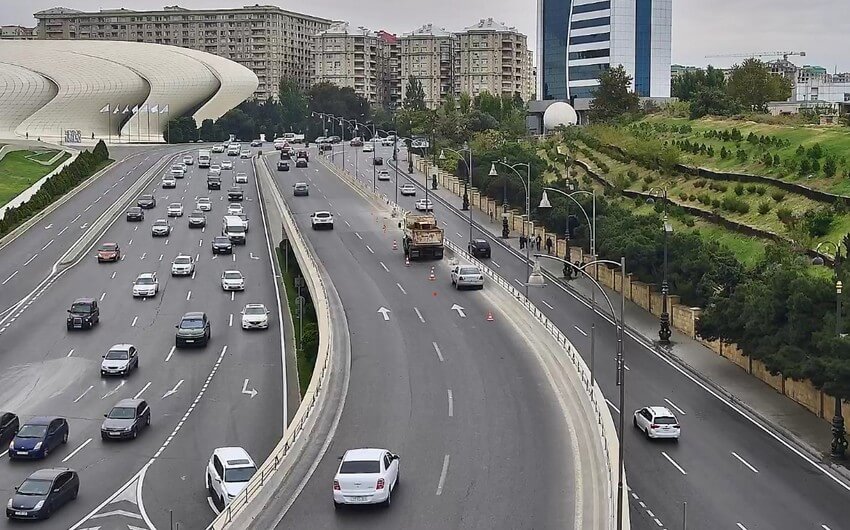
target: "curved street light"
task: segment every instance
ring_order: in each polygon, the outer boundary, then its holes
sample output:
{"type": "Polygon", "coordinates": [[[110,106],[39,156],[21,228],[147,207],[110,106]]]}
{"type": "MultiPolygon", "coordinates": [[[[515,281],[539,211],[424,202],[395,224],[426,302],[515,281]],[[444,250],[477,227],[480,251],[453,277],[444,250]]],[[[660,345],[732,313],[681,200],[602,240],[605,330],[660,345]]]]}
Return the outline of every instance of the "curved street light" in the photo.
{"type": "MultiPolygon", "coordinates": [[[[489,176],[497,177],[498,175],[496,168],[497,163],[510,169],[520,180],[523,184],[526,196],[526,216],[528,221],[530,221],[530,164],[526,163],[517,163],[512,165],[503,160],[497,161],[491,163],[491,168],[489,172],[489,176]],[[524,179],[522,175],[516,168],[518,167],[524,167],[527,173],[524,179]]],[[[530,276],[530,247],[526,244],[526,277],[530,276]]],[[[526,299],[528,296],[528,284],[526,283],[525,293],[526,299]]],[[[523,235],[525,235],[525,221],[523,224],[523,235]]],[[[505,216],[504,220],[505,226],[508,220],[505,216]]]]}
{"type": "Polygon", "coordinates": [[[663,200],[663,230],[664,234],[663,243],[663,269],[662,292],[662,302],[663,306],[660,318],[659,342],[665,345],[669,344],[672,333],[670,322],[668,307],[668,296],[669,292],[668,275],[668,234],[672,232],[672,225],[668,222],[667,207],[669,202],[668,197],[668,186],[652,187],[648,192],[649,196],[646,200],[647,204],[654,204],[656,196],[663,200]]]}
{"type": "Polygon", "coordinates": [[[470,146],[466,142],[459,151],[448,147],[441,149],[439,160],[445,161],[446,157],[444,151],[449,151],[458,155],[465,164],[467,171],[467,178],[464,184],[464,190],[462,210],[469,210],[469,243],[473,238],[473,212],[469,205],[469,199],[468,188],[472,186],[473,166],[472,151],[470,146]],[[468,154],[468,162],[464,155],[464,152],[468,154]]]}
{"type": "MultiPolygon", "coordinates": [[[[579,190],[569,193],[563,191],[559,189],[550,187],[543,187],[543,195],[538,208],[552,208],[547,195],[549,191],[559,194],[573,201],[578,206],[585,217],[590,228],[590,254],[596,257],[596,198],[595,191],[579,190]],[[592,198],[592,218],[585,209],[574,197],[576,195],[590,195],[592,198]]],[[[566,237],[569,241],[569,215],[567,218],[566,237]]]]}

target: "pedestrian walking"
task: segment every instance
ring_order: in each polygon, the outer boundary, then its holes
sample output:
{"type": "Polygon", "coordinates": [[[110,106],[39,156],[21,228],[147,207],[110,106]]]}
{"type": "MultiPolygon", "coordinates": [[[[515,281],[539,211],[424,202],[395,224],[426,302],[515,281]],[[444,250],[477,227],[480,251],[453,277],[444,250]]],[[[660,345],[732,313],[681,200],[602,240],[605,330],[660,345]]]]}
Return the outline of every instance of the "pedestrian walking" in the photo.
{"type": "Polygon", "coordinates": [[[520,234],[519,241],[520,247],[519,245],[520,250],[524,249],[525,243],[525,236],[520,234]]]}
{"type": "Polygon", "coordinates": [[[536,247],[537,251],[540,251],[541,247],[542,239],[540,235],[538,235],[536,239],[536,247]]]}
{"type": "Polygon", "coordinates": [[[545,246],[546,244],[546,248],[547,254],[551,255],[553,243],[551,237],[547,236],[545,246]]]}
{"type": "Polygon", "coordinates": [[[494,213],[492,208],[490,208],[489,211],[490,223],[494,222],[494,213]]]}

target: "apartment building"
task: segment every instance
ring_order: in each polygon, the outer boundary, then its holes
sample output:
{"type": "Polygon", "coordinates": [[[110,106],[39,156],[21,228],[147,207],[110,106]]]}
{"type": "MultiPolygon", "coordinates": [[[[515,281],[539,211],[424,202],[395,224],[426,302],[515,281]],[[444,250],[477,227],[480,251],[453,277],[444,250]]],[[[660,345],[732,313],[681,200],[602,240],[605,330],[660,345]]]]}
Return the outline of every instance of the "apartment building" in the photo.
{"type": "Polygon", "coordinates": [[[529,85],[529,80],[533,79],[526,36],[513,28],[487,17],[458,33],[458,60],[455,91],[461,93],[467,93],[474,97],[482,92],[511,97],[518,93],[525,101],[530,99],[534,92],[529,85]]]}
{"type": "Polygon", "coordinates": [[[0,27],[0,40],[32,40],[36,39],[36,28],[33,28],[15,25],[4,25],[0,27]]]}
{"type": "Polygon", "coordinates": [[[257,5],[226,9],[187,9],[177,6],[169,6],[157,11],[139,11],[123,8],[86,12],[64,8],[55,8],[35,13],[38,39],[120,40],[174,45],[211,53],[234,61],[250,69],[257,75],[260,82],[253,98],[263,100],[277,97],[282,76],[295,80],[303,90],[308,90],[313,81],[313,39],[316,34],[331,27],[335,22],[331,20],[288,11],[275,6],[257,5]]]}
{"type": "Polygon", "coordinates": [[[394,34],[382,30],[377,33],[383,44],[383,56],[382,81],[384,88],[384,104],[390,108],[396,108],[401,105],[402,97],[401,54],[401,48],[400,39],[394,34]]]}
{"type": "Polygon", "coordinates": [[[384,99],[384,75],[383,40],[375,33],[363,27],[350,28],[348,23],[339,23],[317,34],[313,41],[315,71],[314,82],[329,82],[341,87],[349,87],[372,104],[381,103],[384,99]]]}
{"type": "Polygon", "coordinates": [[[442,28],[435,27],[430,23],[400,37],[400,50],[402,97],[402,104],[404,104],[409,78],[413,77],[419,80],[422,84],[425,95],[425,103],[428,108],[436,108],[448,94],[457,94],[456,80],[458,41],[457,35],[442,28]]]}

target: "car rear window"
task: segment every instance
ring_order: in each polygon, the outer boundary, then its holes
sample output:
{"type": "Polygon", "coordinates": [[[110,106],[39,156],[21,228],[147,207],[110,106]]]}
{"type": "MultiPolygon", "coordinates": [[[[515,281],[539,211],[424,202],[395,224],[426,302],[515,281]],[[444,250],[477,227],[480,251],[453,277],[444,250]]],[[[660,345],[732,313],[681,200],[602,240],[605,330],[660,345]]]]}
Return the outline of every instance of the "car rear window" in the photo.
{"type": "Polygon", "coordinates": [[[341,466],[339,472],[342,474],[355,474],[376,473],[380,473],[380,462],[376,460],[374,461],[367,461],[354,460],[350,461],[344,461],[341,466]]]}
{"type": "Polygon", "coordinates": [[[480,272],[477,268],[473,267],[463,267],[459,270],[460,274],[480,274],[480,272]]]}
{"type": "Polygon", "coordinates": [[[677,423],[676,419],[672,417],[660,416],[656,417],[655,417],[653,422],[657,424],[668,425],[673,425],[677,423]]]}

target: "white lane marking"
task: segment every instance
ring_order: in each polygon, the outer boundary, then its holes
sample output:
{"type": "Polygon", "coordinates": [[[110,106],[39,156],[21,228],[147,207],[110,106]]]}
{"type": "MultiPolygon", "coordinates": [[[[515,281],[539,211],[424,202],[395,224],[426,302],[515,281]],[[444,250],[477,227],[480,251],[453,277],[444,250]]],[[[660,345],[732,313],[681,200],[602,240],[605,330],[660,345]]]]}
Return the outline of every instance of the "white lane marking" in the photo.
{"type": "Polygon", "coordinates": [[[112,279],[114,279],[116,277],[117,271],[113,271],[111,278],[112,279]]]}
{"type": "Polygon", "coordinates": [[[514,281],[519,285],[524,287],[526,285],[518,279],[514,278],[514,281]]]}
{"type": "Polygon", "coordinates": [[[138,316],[135,316],[131,324],[131,327],[135,327],[136,324],[138,319],[138,316]]]}
{"type": "Polygon", "coordinates": [[[664,401],[672,407],[682,415],[686,415],[687,413],[670,400],[664,397],[664,401]]]}
{"type": "Polygon", "coordinates": [[[89,438],[62,460],[63,463],[68,461],[69,460],[85,447],[92,441],[92,438],[89,438]]]}
{"type": "Polygon", "coordinates": [[[49,247],[54,241],[54,239],[51,239],[48,243],[41,248],[42,251],[49,247]]]}
{"type": "Polygon", "coordinates": [[[236,262],[236,254],[234,253],[232,253],[232,261],[235,262],[236,262]]]}
{"type": "Polygon", "coordinates": [[[92,207],[91,203],[90,205],[87,206],[84,211],[86,212],[90,210],[92,207]]]}
{"type": "Polygon", "coordinates": [[[231,301],[234,301],[235,297],[235,291],[231,291],[231,301]]]}
{"type": "Polygon", "coordinates": [[[374,254],[374,251],[367,243],[366,247],[369,251],[370,253],[374,254]]]}
{"type": "Polygon", "coordinates": [[[448,469],[450,459],[450,455],[446,454],[444,458],[442,469],[440,476],[436,493],[437,496],[440,496],[444,485],[448,469]]]}
{"type": "Polygon", "coordinates": [[[133,240],[132,238],[128,241],[128,245],[132,245],[133,240]]]}
{"type": "Polygon", "coordinates": [[[544,300],[541,300],[541,302],[551,310],[552,310],[556,309],[544,300]]]}
{"type": "MultiPolygon", "coordinates": [[[[827,525],[823,524],[821,526],[823,530],[831,530],[827,525]]],[[[4,456],[2,455],[0,455],[0,456],[4,456]]]]}
{"type": "Polygon", "coordinates": [[[396,284],[402,293],[406,295],[407,293],[403,287],[402,287],[400,283],[396,283],[396,284]]]}
{"type": "Polygon", "coordinates": [[[176,346],[172,346],[170,350],[165,359],[165,362],[168,362],[170,360],[176,349],[176,346]]]}
{"type": "Polygon", "coordinates": [[[61,236],[69,227],[67,226],[62,229],[62,230],[57,233],[57,235],[61,236]]]}
{"type": "Polygon", "coordinates": [[[124,261],[125,257],[126,259],[126,254],[122,254],[120,260],[120,261],[124,261]]]}
{"type": "Polygon", "coordinates": [[[759,472],[755,467],[750,464],[735,452],[733,450],[730,454],[738,460],[753,472],[755,473],[759,473],[759,472]]]}
{"type": "Polygon", "coordinates": [[[199,239],[199,246],[200,248],[203,244],[203,239],[199,239]]]}
{"type": "Polygon", "coordinates": [[[107,292],[103,292],[102,295],[101,295],[99,300],[102,301],[104,300],[106,293],[107,292]]]}
{"type": "Polygon", "coordinates": [[[191,276],[192,279],[195,279],[196,272],[194,269],[191,276]]]}
{"type": "Polygon", "coordinates": [[[434,348],[438,358],[440,362],[444,362],[444,359],[440,349],[437,343],[436,342],[432,342],[432,344],[434,348]]]}
{"type": "Polygon", "coordinates": [[[448,415],[449,417],[453,417],[453,394],[451,389],[448,389],[447,393],[448,395],[448,415]]]}
{"type": "Polygon", "coordinates": [[[496,262],[492,260],[491,259],[491,263],[497,267],[497,268],[501,268],[501,266],[496,262]]]}
{"type": "Polygon", "coordinates": [[[100,196],[92,203],[95,204],[101,200],[103,196],[103,195],[100,196]]]}
{"type": "Polygon", "coordinates": [[[17,270],[16,270],[6,279],[2,282],[2,285],[4,285],[17,275],[19,271],[17,270]]]}
{"type": "Polygon", "coordinates": [[[663,451],[660,453],[683,475],[687,475],[687,472],[677,463],[665,452],[663,451]]]}
{"type": "Polygon", "coordinates": [[[26,266],[30,264],[38,255],[39,254],[35,254],[28,260],[22,265],[25,266],[26,266]]]}
{"type": "Polygon", "coordinates": [[[71,348],[66,356],[67,357],[71,357],[73,354],[75,350],[75,349],[71,348]]]}
{"type": "Polygon", "coordinates": [[[162,261],[163,257],[163,253],[162,255],[161,253],[158,259],[158,261],[162,261]]]}
{"type": "Polygon", "coordinates": [[[357,232],[355,232],[355,235],[359,238],[357,239],[363,240],[362,236],[357,232]]]}
{"type": "Polygon", "coordinates": [[[76,403],[80,401],[89,391],[93,389],[93,385],[90,385],[84,392],[73,401],[73,403],[76,403]]]}
{"type": "Polygon", "coordinates": [[[417,307],[414,307],[414,309],[419,319],[422,323],[425,323],[425,320],[420,311],[417,307]]]}
{"type": "Polygon", "coordinates": [[[462,234],[461,234],[457,232],[456,231],[456,235],[460,238],[463,238],[462,234]]]}
{"type": "Polygon", "coordinates": [[[653,520],[656,524],[659,527],[663,527],[663,525],[659,519],[657,518],[653,518],[653,520]]]}
{"type": "Polygon", "coordinates": [[[121,382],[113,389],[108,392],[104,395],[103,395],[101,399],[104,399],[116,393],[125,385],[126,381],[127,380],[121,380],[121,382]]]}
{"type": "Polygon", "coordinates": [[[134,397],[134,399],[139,399],[139,398],[144,392],[146,390],[151,386],[152,382],[150,381],[146,383],[146,384],[134,397]]]}
{"type": "Polygon", "coordinates": [[[389,272],[388,268],[387,267],[384,263],[385,262],[380,262],[380,264],[385,271],[388,272],[389,272]]]}
{"type": "Polygon", "coordinates": [[[165,241],[165,245],[168,245],[169,244],[169,240],[168,237],[165,241]]]}
{"type": "Polygon", "coordinates": [[[584,336],[587,337],[588,335],[582,329],[577,326],[574,326],[575,329],[584,336]]]}
{"type": "Polygon", "coordinates": [[[70,223],[72,224],[77,222],[77,221],[81,216],[82,215],[77,215],[70,223]]]}
{"type": "Polygon", "coordinates": [[[344,220],[344,222],[350,229],[351,227],[350,223],[346,220],[344,220]]]}
{"type": "Polygon", "coordinates": [[[233,315],[232,312],[229,316],[229,326],[231,326],[232,328],[233,320],[233,315]]]}
{"type": "Polygon", "coordinates": [[[191,296],[191,290],[189,290],[187,294],[187,298],[186,299],[187,301],[190,300],[191,296]]]}
{"type": "Polygon", "coordinates": [[[616,407],[611,401],[606,398],[605,400],[611,408],[613,408],[619,415],[620,411],[619,408],[616,407]]]}
{"type": "Polygon", "coordinates": [[[195,261],[198,262],[200,257],[200,254],[198,253],[196,253],[195,261]]]}
{"type": "Polygon", "coordinates": [[[747,530],[747,529],[742,523],[738,522],[737,524],[736,522],[737,527],[741,530],[747,530]]]}

